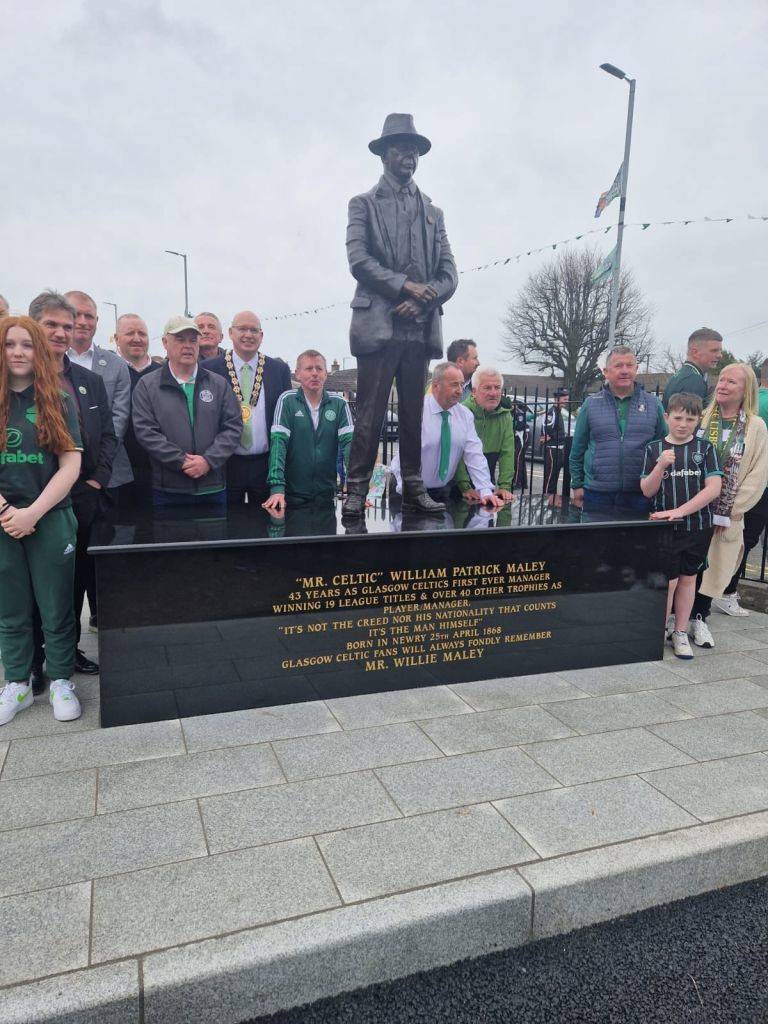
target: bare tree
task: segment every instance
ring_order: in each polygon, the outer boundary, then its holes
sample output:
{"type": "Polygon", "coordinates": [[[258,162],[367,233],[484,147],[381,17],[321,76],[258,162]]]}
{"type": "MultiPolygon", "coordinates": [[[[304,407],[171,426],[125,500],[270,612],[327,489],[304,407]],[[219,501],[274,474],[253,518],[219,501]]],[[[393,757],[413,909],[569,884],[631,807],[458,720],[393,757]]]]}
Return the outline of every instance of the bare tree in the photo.
{"type": "MultiPolygon", "coordinates": [[[[563,250],[548,264],[531,275],[514,301],[510,302],[503,320],[504,330],[503,345],[512,357],[541,371],[559,372],[576,395],[580,397],[594,380],[599,378],[598,359],[608,346],[608,322],[610,291],[610,277],[595,285],[592,280],[603,255],[596,249],[563,250]]],[[[621,275],[615,341],[616,345],[627,345],[634,349],[641,364],[648,358],[654,347],[650,327],[651,311],[629,271],[625,270],[621,275]]]]}
{"type": "Polygon", "coordinates": [[[755,350],[755,351],[748,353],[744,360],[744,361],[750,365],[756,374],[759,381],[761,376],[762,366],[766,359],[766,354],[760,350],[755,350]]]}
{"type": "Polygon", "coordinates": [[[656,372],[674,374],[681,368],[686,358],[686,354],[684,350],[677,350],[668,345],[659,350],[655,350],[652,359],[653,368],[656,372]]]}

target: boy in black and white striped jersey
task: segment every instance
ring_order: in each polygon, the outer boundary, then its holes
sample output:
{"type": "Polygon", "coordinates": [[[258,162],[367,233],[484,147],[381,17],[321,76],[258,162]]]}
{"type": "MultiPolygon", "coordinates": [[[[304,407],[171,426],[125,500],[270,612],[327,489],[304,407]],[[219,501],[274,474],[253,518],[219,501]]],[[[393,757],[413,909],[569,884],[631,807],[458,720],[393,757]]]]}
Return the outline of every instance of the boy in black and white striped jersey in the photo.
{"type": "Polygon", "coordinates": [[[665,416],[669,430],[664,440],[650,442],[646,448],[640,488],[646,497],[652,499],[652,519],[674,521],[675,527],[665,538],[664,549],[668,564],[669,587],[667,609],[667,633],[677,657],[689,660],[693,656],[688,637],[688,622],[695,594],[697,574],[704,566],[713,531],[711,504],[720,494],[722,475],[715,449],[707,439],[695,437],[702,413],[701,399],[694,395],[679,393],[670,397],[665,416]]]}

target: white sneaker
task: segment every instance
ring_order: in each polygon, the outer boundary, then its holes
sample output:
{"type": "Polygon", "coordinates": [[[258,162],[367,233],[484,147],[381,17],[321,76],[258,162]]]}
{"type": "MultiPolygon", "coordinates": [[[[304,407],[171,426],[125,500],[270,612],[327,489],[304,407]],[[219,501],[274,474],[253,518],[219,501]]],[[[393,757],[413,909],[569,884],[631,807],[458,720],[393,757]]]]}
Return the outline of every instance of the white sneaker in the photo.
{"type": "Polygon", "coordinates": [[[674,630],[672,634],[671,640],[675,656],[682,659],[692,659],[693,655],[688,636],[686,632],[674,630]]]}
{"type": "Polygon", "coordinates": [[[689,632],[692,636],[695,645],[706,648],[715,648],[714,639],[709,628],[700,615],[698,615],[689,623],[689,632]]]}
{"type": "Polygon", "coordinates": [[[32,705],[34,701],[31,685],[19,682],[8,682],[0,693],[0,726],[12,721],[18,712],[32,705]]]}
{"type": "Polygon", "coordinates": [[[720,598],[713,598],[712,602],[712,606],[727,615],[744,617],[749,615],[749,610],[740,607],[738,593],[734,592],[733,594],[725,594],[720,598]]]}
{"type": "Polygon", "coordinates": [[[50,690],[50,702],[53,707],[54,718],[58,721],[73,721],[81,716],[81,705],[74,693],[74,686],[69,680],[63,679],[51,681],[50,690]]]}
{"type": "Polygon", "coordinates": [[[667,618],[665,626],[665,639],[670,642],[672,641],[672,635],[674,632],[676,623],[674,613],[667,618]]]}

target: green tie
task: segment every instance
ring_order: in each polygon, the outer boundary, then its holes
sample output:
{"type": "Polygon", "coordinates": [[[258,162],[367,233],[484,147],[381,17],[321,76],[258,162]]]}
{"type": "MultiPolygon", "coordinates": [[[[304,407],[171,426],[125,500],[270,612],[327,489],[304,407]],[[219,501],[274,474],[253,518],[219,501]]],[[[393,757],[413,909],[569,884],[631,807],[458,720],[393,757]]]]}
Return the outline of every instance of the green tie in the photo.
{"type": "MultiPolygon", "coordinates": [[[[247,364],[243,364],[241,371],[240,383],[244,402],[249,404],[253,386],[253,369],[247,364]]],[[[241,446],[245,449],[250,449],[253,439],[253,425],[252,416],[244,424],[241,439],[241,446]]],[[[253,410],[251,406],[251,414],[253,410]]]]}
{"type": "Polygon", "coordinates": [[[451,442],[451,432],[449,419],[450,415],[449,411],[442,411],[440,414],[442,419],[440,439],[440,453],[438,471],[438,475],[441,481],[445,480],[447,476],[450,462],[451,442]]]}

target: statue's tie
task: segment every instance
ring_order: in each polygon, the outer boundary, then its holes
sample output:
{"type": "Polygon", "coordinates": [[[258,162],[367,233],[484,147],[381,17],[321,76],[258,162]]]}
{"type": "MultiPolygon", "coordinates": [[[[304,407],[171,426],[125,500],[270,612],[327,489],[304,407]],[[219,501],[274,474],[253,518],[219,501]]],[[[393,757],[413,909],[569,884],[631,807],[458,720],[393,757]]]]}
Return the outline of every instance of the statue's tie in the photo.
{"type": "Polygon", "coordinates": [[[438,475],[441,481],[445,481],[447,476],[450,462],[451,443],[450,412],[445,410],[440,413],[442,419],[440,439],[440,452],[438,470],[438,475]]]}
{"type": "MultiPolygon", "coordinates": [[[[253,388],[253,370],[248,364],[244,364],[241,371],[240,382],[244,403],[250,406],[250,400],[253,388]]],[[[253,441],[253,420],[251,415],[243,425],[243,430],[241,438],[241,446],[245,449],[250,449],[253,441]]]]}

